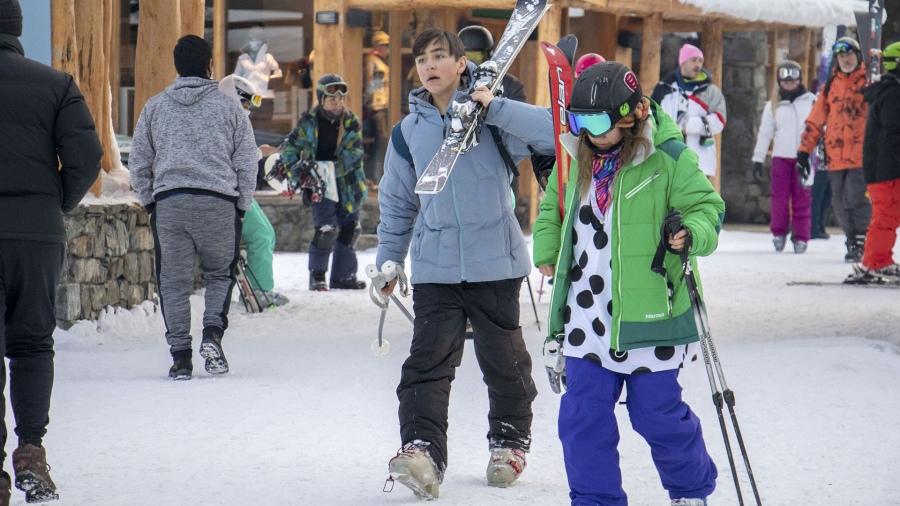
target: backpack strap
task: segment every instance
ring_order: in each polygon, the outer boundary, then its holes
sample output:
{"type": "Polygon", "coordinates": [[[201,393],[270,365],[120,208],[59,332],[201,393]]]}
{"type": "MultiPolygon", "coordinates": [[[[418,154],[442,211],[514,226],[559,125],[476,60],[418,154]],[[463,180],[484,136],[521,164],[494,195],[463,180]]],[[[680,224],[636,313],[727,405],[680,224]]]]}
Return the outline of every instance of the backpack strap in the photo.
{"type": "Polygon", "coordinates": [[[391,142],[396,153],[409,163],[413,168],[415,168],[413,159],[408,144],[405,139],[402,132],[401,127],[402,120],[397,122],[392,129],[391,138],[391,142]]]}
{"type": "Polygon", "coordinates": [[[490,131],[500,154],[508,170],[514,177],[518,177],[519,173],[515,164],[509,152],[503,144],[501,135],[499,129],[493,125],[486,125],[490,131]]]}

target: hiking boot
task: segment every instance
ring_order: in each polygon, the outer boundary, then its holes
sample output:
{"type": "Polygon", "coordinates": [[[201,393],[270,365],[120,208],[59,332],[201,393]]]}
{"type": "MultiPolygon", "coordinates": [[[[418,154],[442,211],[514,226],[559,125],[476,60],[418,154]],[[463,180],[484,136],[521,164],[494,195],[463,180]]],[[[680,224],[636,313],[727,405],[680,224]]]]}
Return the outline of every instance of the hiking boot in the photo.
{"type": "Polygon", "coordinates": [[[15,476],[15,486],[26,493],[26,503],[32,503],[46,502],[59,499],[56,487],[49,474],[50,468],[46,460],[46,451],[44,447],[26,443],[19,446],[14,452],[12,457],[15,476]]]}
{"type": "Polygon", "coordinates": [[[389,462],[390,480],[395,480],[412,490],[417,497],[430,500],[439,498],[439,490],[440,478],[437,468],[421,442],[412,442],[403,446],[389,462]]]}
{"type": "Polygon", "coordinates": [[[799,254],[805,253],[806,252],[808,247],[808,243],[805,241],[794,241],[793,244],[794,253],[799,254]]]}
{"type": "Polygon", "coordinates": [[[172,353],[173,359],[173,364],[170,369],[168,374],[170,379],[177,380],[190,380],[192,377],[192,352],[189,348],[188,350],[181,350],[172,353]]]}
{"type": "Polygon", "coordinates": [[[773,236],[773,244],[777,252],[781,252],[784,248],[786,243],[786,236],[773,236]]]}
{"type": "Polygon", "coordinates": [[[359,280],[354,276],[341,280],[335,280],[333,278],[330,282],[331,289],[351,289],[349,290],[365,289],[367,284],[363,281],[359,280]]]}
{"type": "Polygon", "coordinates": [[[205,360],[205,369],[207,373],[215,375],[224,374],[229,372],[229,367],[222,348],[221,342],[224,332],[220,327],[210,326],[203,329],[203,338],[200,347],[200,354],[205,360]]]}
{"type": "Polygon", "coordinates": [[[267,306],[272,305],[278,307],[282,306],[288,303],[289,299],[285,296],[273,290],[270,291],[254,290],[256,297],[260,304],[267,306]]]}
{"type": "Polygon", "coordinates": [[[309,291],[327,291],[328,287],[326,283],[325,278],[326,271],[322,270],[310,270],[309,283],[309,291]]]}
{"type": "Polygon", "coordinates": [[[11,490],[11,479],[8,473],[4,471],[0,471],[0,506],[10,506],[11,490]]]}
{"type": "Polygon", "coordinates": [[[498,487],[507,487],[517,480],[524,470],[526,466],[525,452],[519,449],[503,448],[499,448],[491,451],[491,458],[486,471],[488,485],[498,487]]]}
{"type": "Polygon", "coordinates": [[[700,499],[696,498],[690,499],[682,498],[680,499],[673,499],[670,506],[706,506],[707,504],[706,499],[700,499]]]}

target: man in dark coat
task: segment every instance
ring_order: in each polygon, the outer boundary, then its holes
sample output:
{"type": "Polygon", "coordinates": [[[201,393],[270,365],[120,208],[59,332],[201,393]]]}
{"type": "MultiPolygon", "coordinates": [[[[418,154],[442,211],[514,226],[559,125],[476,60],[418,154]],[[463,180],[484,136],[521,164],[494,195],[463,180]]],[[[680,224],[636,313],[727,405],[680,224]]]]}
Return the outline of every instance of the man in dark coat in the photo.
{"type": "MultiPolygon", "coordinates": [[[[9,360],[10,394],[19,444],[12,456],[16,487],[25,491],[28,503],[58,498],[55,485],[50,478],[42,439],[46,432],[53,379],[55,312],[56,292],[64,257],[66,235],[62,215],[76,207],[98,176],[102,151],[91,114],[72,76],[26,58],[18,38],[22,32],[21,8],[17,0],[0,0],[0,86],[4,97],[0,102],[0,296],[0,346],[9,360]]],[[[0,471],[0,506],[9,505],[11,479],[5,471],[0,471]]],[[[0,424],[0,463],[5,459],[6,422],[0,424]]],[[[7,405],[2,396],[7,374],[0,374],[0,406],[7,405]]]]}

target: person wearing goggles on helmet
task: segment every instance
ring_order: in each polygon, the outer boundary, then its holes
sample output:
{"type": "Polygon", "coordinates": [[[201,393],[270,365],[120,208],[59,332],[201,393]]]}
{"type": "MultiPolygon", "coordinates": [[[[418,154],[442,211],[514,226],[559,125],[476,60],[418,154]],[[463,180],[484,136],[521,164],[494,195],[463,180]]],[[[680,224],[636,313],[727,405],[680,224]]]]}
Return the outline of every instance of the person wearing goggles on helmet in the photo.
{"type": "Polygon", "coordinates": [[[880,279],[900,283],[900,266],[893,259],[893,247],[896,242],[897,230],[900,225],[900,41],[887,46],[883,52],[883,64],[885,71],[880,80],[866,90],[866,98],[869,104],[863,151],[863,170],[869,195],[872,201],[872,219],[868,229],[862,262],[862,276],[856,276],[865,282],[876,282],[880,279]]]}
{"type": "Polygon", "coordinates": [[[679,232],[665,235],[671,251],[689,251],[692,268],[697,275],[695,257],[710,255],[716,248],[725,204],[700,169],[697,155],[683,143],[678,125],[653,101],[643,96],[637,77],[627,66],[614,62],[600,62],[585,69],[574,82],[568,109],[571,133],[562,135],[562,143],[572,156],[567,187],[559,188],[556,175],[552,175],[533,231],[535,264],[543,275],[555,275],[545,351],[562,349],[564,383],[568,388],[561,400],[558,422],[572,504],[626,504],[617,450],[618,430],[614,409],[624,385],[628,389],[627,403],[632,425],[651,444],[652,457],[673,504],[702,504],[716,487],[717,469],[706,449],[699,421],[682,398],[677,376],[681,367],[696,359],[698,336],[678,254],[664,254],[664,280],[648,268],[656,255],[665,222],[679,226],[679,232]],[[560,219],[558,192],[564,192],[565,217],[560,219]]]}
{"type": "Polygon", "coordinates": [[[366,199],[368,193],[362,157],[360,120],[357,115],[347,109],[344,104],[349,87],[338,74],[326,74],[319,79],[316,85],[317,105],[303,114],[285,141],[283,163],[287,167],[302,159],[316,161],[319,175],[325,188],[324,198],[314,200],[308,189],[304,200],[311,205],[315,232],[309,247],[309,290],[324,291],[331,289],[365,289],[365,282],[357,279],[358,264],[355,247],[362,229],[359,223],[359,208],[366,199]],[[326,276],[332,258],[330,283],[326,283],[326,276]]]}
{"type": "Polygon", "coordinates": [[[797,164],[796,155],[805,126],[805,121],[813,107],[816,98],[814,94],[807,91],[801,80],[801,66],[793,61],[785,61],[777,66],[777,86],[773,89],[770,100],[764,108],[753,155],[753,177],[758,182],[762,181],[763,164],[773,140],[770,186],[771,202],[770,229],[772,233],[775,251],[784,250],[788,231],[791,230],[794,253],[804,253],[811,237],[811,194],[812,174],[799,174],[795,168],[797,164]]]}
{"type": "Polygon", "coordinates": [[[866,85],[866,74],[864,66],[860,65],[861,57],[858,42],[851,37],[842,37],[833,45],[832,50],[837,63],[807,119],[800,145],[796,154],[797,163],[796,168],[802,177],[810,173],[810,156],[820,138],[824,136],[828,175],[833,195],[832,205],[840,225],[846,235],[846,247],[845,262],[852,263],[860,262],[863,257],[866,234],[871,218],[872,210],[871,202],[866,194],[866,183],[862,168],[863,162],[863,138],[866,127],[867,104],[861,91],[866,85]]]}

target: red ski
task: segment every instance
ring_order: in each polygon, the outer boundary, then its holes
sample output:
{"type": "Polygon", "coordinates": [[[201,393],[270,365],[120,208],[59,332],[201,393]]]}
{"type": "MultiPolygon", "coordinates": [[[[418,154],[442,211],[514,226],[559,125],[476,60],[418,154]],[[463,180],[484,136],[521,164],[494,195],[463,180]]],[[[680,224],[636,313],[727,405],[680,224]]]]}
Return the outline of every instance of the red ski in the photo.
{"type": "Polygon", "coordinates": [[[547,42],[541,42],[540,46],[548,62],[549,68],[551,100],[551,107],[554,119],[554,133],[556,141],[557,172],[558,180],[559,209],[562,220],[564,216],[564,186],[568,181],[570,160],[570,156],[561,143],[560,136],[569,131],[566,109],[572,87],[572,75],[570,63],[565,54],[556,46],[547,42]]]}

